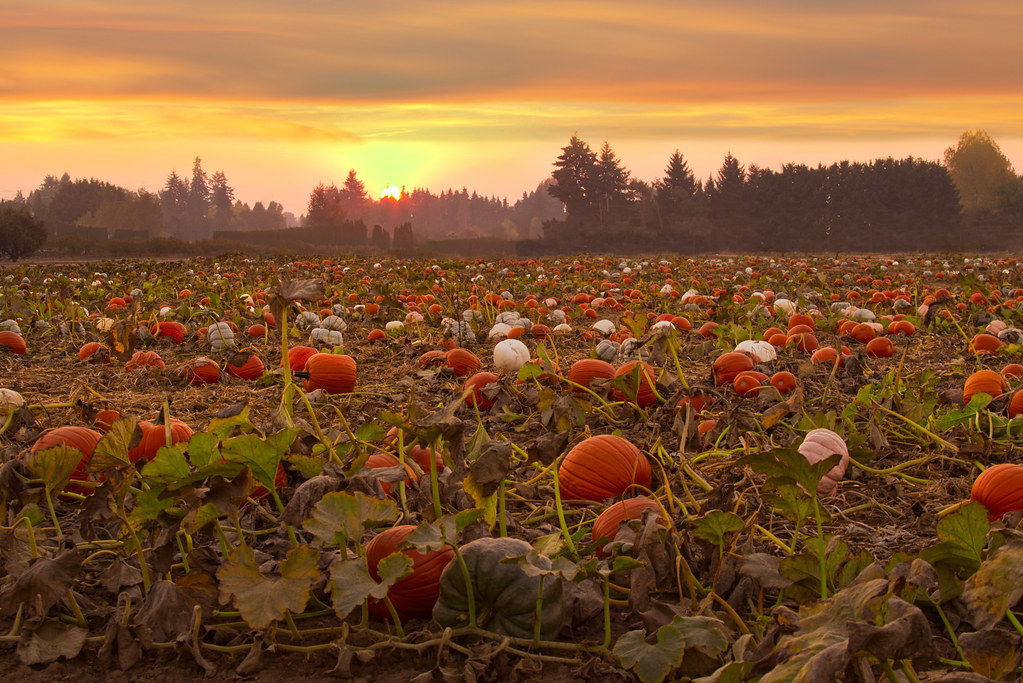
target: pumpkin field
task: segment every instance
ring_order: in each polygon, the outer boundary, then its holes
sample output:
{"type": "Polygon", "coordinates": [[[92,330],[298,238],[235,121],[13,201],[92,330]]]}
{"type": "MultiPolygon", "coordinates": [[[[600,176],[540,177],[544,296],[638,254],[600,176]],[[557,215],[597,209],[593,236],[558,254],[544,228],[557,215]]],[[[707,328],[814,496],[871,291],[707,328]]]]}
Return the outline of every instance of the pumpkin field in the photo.
{"type": "Polygon", "coordinates": [[[1023,670],[1023,532],[1023,269],[1017,258],[914,254],[895,257],[757,256],[625,259],[603,256],[468,261],[337,256],[302,260],[226,256],[175,262],[133,261],[3,266],[0,276],[0,657],[5,680],[176,680],[215,677],[281,681],[326,677],[405,681],[761,681],[1016,681],[1023,670]]]}

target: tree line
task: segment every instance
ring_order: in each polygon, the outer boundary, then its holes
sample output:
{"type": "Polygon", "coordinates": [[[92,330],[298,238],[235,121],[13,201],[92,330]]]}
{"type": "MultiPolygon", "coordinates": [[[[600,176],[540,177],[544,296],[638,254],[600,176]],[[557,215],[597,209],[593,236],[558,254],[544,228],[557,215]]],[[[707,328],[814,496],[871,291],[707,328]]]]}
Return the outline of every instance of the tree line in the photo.
{"type": "Polygon", "coordinates": [[[982,131],[963,133],[957,144],[945,151],[944,164],[918,159],[879,159],[869,163],[842,162],[814,167],[789,163],[776,171],[752,165],[746,168],[729,152],[715,175],[703,182],[699,181],[678,149],[669,157],[663,177],[650,183],[634,179],[607,142],[596,152],[575,134],[554,163],[550,193],[566,204],[566,218],[546,223],[544,241],[555,250],[643,251],[708,252],[763,251],[888,251],[962,249],[1004,249],[1023,240],[1023,182],[992,138],[982,131]]]}

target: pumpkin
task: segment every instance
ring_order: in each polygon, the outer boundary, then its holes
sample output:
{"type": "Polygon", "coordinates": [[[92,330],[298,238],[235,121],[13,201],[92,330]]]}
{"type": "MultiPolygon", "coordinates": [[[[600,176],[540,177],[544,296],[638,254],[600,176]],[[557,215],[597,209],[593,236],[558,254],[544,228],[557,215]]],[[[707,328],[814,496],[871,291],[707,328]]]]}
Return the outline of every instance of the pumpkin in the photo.
{"type": "Polygon", "coordinates": [[[890,335],[898,335],[911,336],[915,331],[915,326],[909,320],[897,320],[892,322],[888,325],[887,332],[890,335]]]}
{"type": "Polygon", "coordinates": [[[698,413],[703,412],[704,408],[716,402],[716,396],[701,391],[697,391],[691,395],[685,396],[678,399],[675,407],[676,411],[683,410],[686,405],[691,405],[694,413],[698,413]]]}
{"type": "Polygon", "coordinates": [[[974,336],[970,341],[969,348],[971,352],[980,353],[994,353],[1006,345],[996,336],[985,333],[981,333],[974,336]]]}
{"type": "Polygon", "coordinates": [[[150,330],[154,336],[163,337],[169,337],[174,344],[181,344],[187,331],[187,329],[184,324],[174,321],[164,321],[154,324],[150,330]]]}
{"type": "MultiPolygon", "coordinates": [[[[411,618],[430,618],[440,591],[439,582],[441,574],[454,555],[453,549],[448,546],[424,554],[414,549],[400,549],[399,546],[416,527],[412,525],[400,525],[386,530],[373,537],[366,546],[366,557],[369,573],[373,580],[379,582],[378,566],[381,560],[394,553],[400,552],[412,560],[411,574],[401,579],[391,586],[387,595],[400,619],[404,621],[411,618]]],[[[382,600],[369,599],[369,611],[375,618],[390,619],[391,614],[382,600]]]]}
{"type": "Polygon", "coordinates": [[[786,394],[794,390],[798,383],[796,378],[790,371],[778,371],[770,378],[769,383],[777,389],[780,394],[786,394]]]}
{"type": "Polygon", "coordinates": [[[788,328],[790,335],[792,332],[794,327],[798,325],[804,325],[810,328],[811,331],[815,330],[815,320],[810,316],[806,314],[794,313],[789,317],[788,324],[788,328]]]}
{"type": "Polygon", "coordinates": [[[1000,396],[1005,390],[1005,382],[1003,376],[993,370],[985,369],[981,369],[971,374],[966,380],[964,384],[963,395],[964,403],[969,403],[973,395],[983,392],[988,394],[993,397],[1000,396]]]}
{"type": "Polygon", "coordinates": [[[501,341],[496,344],[493,351],[493,358],[494,366],[498,372],[517,372],[529,361],[530,355],[528,347],[517,338],[510,338],[501,341]]]}
{"type": "Polygon", "coordinates": [[[1023,377],[1023,364],[1011,363],[1005,366],[1001,371],[1002,376],[1008,379],[1018,379],[1023,377]]]}
{"type": "Polygon", "coordinates": [[[226,368],[227,373],[232,376],[241,379],[249,381],[255,380],[263,376],[265,369],[263,362],[258,356],[249,352],[239,352],[227,363],[226,368]]]}
{"type": "Polygon", "coordinates": [[[839,481],[843,478],[849,463],[849,455],[846,443],[838,434],[827,428],[818,428],[807,433],[798,450],[808,461],[812,465],[822,461],[834,454],[841,455],[840,461],[821,478],[817,491],[819,496],[829,496],[836,490],[839,481]]]}
{"type": "MultiPolygon", "coordinates": [[[[614,377],[616,381],[620,378],[631,378],[637,365],[641,368],[639,375],[639,383],[635,390],[635,396],[631,395],[631,384],[627,385],[630,387],[629,396],[616,388],[614,394],[620,400],[627,398],[634,401],[640,407],[646,407],[654,405],[658,402],[658,396],[656,390],[656,378],[654,368],[644,361],[630,361],[625,363],[616,370],[614,377]]],[[[631,382],[631,379],[625,381],[631,382]]]]}
{"type": "Polygon", "coordinates": [[[312,328],[310,335],[310,342],[314,344],[333,347],[343,346],[343,333],[339,330],[333,330],[322,327],[312,328]]]}
{"type": "Polygon", "coordinates": [[[767,341],[751,340],[746,340],[741,342],[735,347],[735,351],[749,354],[756,364],[771,362],[777,359],[777,355],[775,347],[767,341]]]}
{"type": "Polygon", "coordinates": [[[93,420],[95,428],[102,433],[107,433],[113,422],[122,417],[121,412],[113,409],[104,409],[96,412],[93,420]]]}
{"type": "Polygon", "coordinates": [[[166,365],[157,352],[153,351],[136,351],[126,363],[124,367],[126,371],[149,368],[163,369],[166,365]]]}
{"type": "Polygon", "coordinates": [[[445,361],[448,367],[451,368],[455,375],[464,376],[471,374],[479,370],[481,366],[481,362],[477,356],[471,352],[463,348],[456,348],[446,352],[445,361]]]}
{"type": "Polygon", "coordinates": [[[310,357],[319,352],[310,346],[300,345],[289,347],[287,356],[291,371],[295,372],[304,370],[307,362],[310,357]]]}
{"type": "Polygon", "coordinates": [[[483,394],[482,389],[488,385],[500,381],[500,377],[494,373],[488,372],[480,372],[473,375],[466,380],[463,386],[463,392],[469,391],[464,400],[469,406],[474,404],[481,410],[488,410],[493,406],[494,402],[483,394]]]}
{"type": "MultiPolygon", "coordinates": [[[[79,426],[63,426],[46,432],[36,440],[30,450],[35,452],[56,446],[61,444],[76,449],[82,453],[82,457],[70,476],[71,481],[91,481],[92,478],[86,469],[95,447],[102,435],[99,431],[79,426]]],[[[67,491],[83,495],[89,495],[93,493],[94,488],[71,485],[66,486],[67,491]]]]}
{"type": "MultiPolygon", "coordinates": [[[[478,627],[511,637],[532,639],[534,635],[534,620],[538,597],[541,603],[539,633],[541,640],[555,639],[561,630],[565,614],[562,579],[555,575],[538,576],[529,574],[518,564],[501,562],[506,558],[526,555],[531,549],[530,544],[520,539],[484,537],[468,543],[459,549],[466,566],[474,597],[478,627]]],[[[468,626],[469,612],[466,585],[460,565],[451,561],[440,575],[438,598],[432,612],[434,620],[443,627],[468,626]]],[[[540,554],[537,563],[541,569],[548,570],[552,567],[549,558],[540,554]]]]}
{"type": "Polygon", "coordinates": [[[101,363],[105,364],[110,362],[110,352],[108,347],[101,343],[93,341],[82,345],[79,350],[79,359],[91,363],[101,363]]]}
{"type": "MultiPolygon", "coordinates": [[[[374,452],[366,461],[364,467],[371,469],[376,469],[400,466],[399,460],[388,453],[382,452],[374,452]]],[[[414,471],[406,465],[407,478],[405,479],[406,487],[418,481],[418,478],[414,471]]],[[[385,482],[381,481],[381,486],[385,495],[389,495],[394,482],[385,482]]]]}
{"type": "Polygon", "coordinates": [[[5,388],[0,388],[0,417],[5,417],[11,413],[19,410],[25,405],[25,401],[21,394],[11,389],[5,388]]]}
{"type": "Polygon", "coordinates": [[[304,382],[305,391],[309,392],[321,388],[326,394],[340,394],[353,392],[356,384],[357,365],[355,360],[349,356],[340,354],[318,353],[309,357],[306,363],[304,372],[308,374],[308,378],[304,382]]]}
{"type": "Polygon", "coordinates": [[[443,454],[440,450],[424,447],[417,444],[411,447],[406,453],[406,461],[414,461],[424,473],[430,473],[430,459],[432,458],[438,472],[442,471],[445,467],[443,454]]]}
{"type": "Polygon", "coordinates": [[[1023,510],[1023,465],[1007,463],[1002,463],[990,467],[982,472],[974,482],[971,493],[971,501],[980,502],[987,508],[989,515],[989,520],[993,522],[1009,512],[1023,510]]]}
{"type": "Polygon", "coordinates": [[[192,360],[186,367],[186,380],[191,384],[197,386],[219,383],[220,379],[220,368],[218,363],[210,358],[203,357],[199,357],[192,360]]]}
{"type": "Polygon", "coordinates": [[[866,344],[866,351],[868,356],[884,358],[891,357],[894,353],[894,346],[891,340],[886,337],[875,337],[866,344]]]}
{"type": "Polygon", "coordinates": [[[715,322],[707,322],[700,327],[698,331],[699,336],[703,338],[709,338],[718,336],[717,328],[719,327],[719,324],[715,322]]]}
{"type": "Polygon", "coordinates": [[[367,337],[369,341],[377,341],[385,339],[386,335],[383,329],[375,328],[370,330],[367,337]]]}
{"type": "Polygon", "coordinates": [[[16,332],[8,330],[0,331],[0,347],[6,347],[12,353],[20,355],[25,353],[27,348],[25,341],[21,335],[16,332]]]}
{"type": "Polygon", "coordinates": [[[530,332],[535,339],[544,339],[550,336],[552,332],[549,326],[542,324],[535,324],[530,328],[530,332]]]}
{"type": "Polygon", "coordinates": [[[771,338],[777,335],[787,336],[784,331],[777,327],[770,327],[762,334],[761,339],[770,343],[771,338]]]}
{"type": "Polygon", "coordinates": [[[246,335],[251,338],[263,338],[267,335],[267,330],[265,325],[257,323],[249,326],[246,330],[246,335]]]}
{"type": "Polygon", "coordinates": [[[790,334],[787,338],[786,345],[793,345],[799,350],[805,352],[811,352],[815,350],[819,347],[819,343],[814,334],[806,332],[790,334]]]}
{"type": "Polygon", "coordinates": [[[206,337],[213,351],[220,351],[235,346],[235,341],[234,332],[232,324],[227,321],[222,321],[210,326],[207,330],[206,337]]]}
{"type": "Polygon", "coordinates": [[[422,369],[425,369],[432,366],[442,366],[446,365],[447,356],[447,352],[436,349],[435,349],[424,352],[417,360],[417,366],[422,369]]]}
{"type": "Polygon", "coordinates": [[[1012,418],[1023,415],[1023,389],[1014,392],[1007,406],[1007,413],[1010,418],[1012,418]]]}
{"type": "Polygon", "coordinates": [[[859,323],[854,326],[849,333],[852,338],[861,343],[866,344],[876,337],[876,333],[873,327],[867,323],[859,323]]]}
{"type": "Polygon", "coordinates": [[[733,388],[739,396],[756,396],[759,392],[763,382],[767,378],[766,374],[751,370],[739,373],[733,381],[733,388]]]}
{"type": "MultiPolygon", "coordinates": [[[[144,457],[148,460],[153,460],[160,448],[168,444],[165,425],[142,420],[137,424],[142,434],[140,442],[128,452],[130,461],[135,462],[144,457]]],[[[180,442],[187,442],[191,438],[193,431],[185,422],[172,417],[169,422],[170,432],[170,445],[180,442]]]]}
{"type": "Polygon", "coordinates": [[[650,465],[645,455],[627,439],[613,435],[598,435],[586,439],[575,446],[565,455],[558,471],[561,499],[570,500],[600,501],[620,496],[636,485],[649,489],[652,481],[650,465]]]}
{"type": "Polygon", "coordinates": [[[734,380],[741,372],[753,369],[754,365],[752,358],[747,354],[737,351],[733,351],[722,354],[712,363],[712,369],[715,385],[720,386],[731,384],[734,380]]]}
{"type": "MultiPolygon", "coordinates": [[[[569,369],[567,376],[568,380],[583,387],[592,388],[589,383],[595,378],[599,379],[610,380],[614,378],[615,374],[615,367],[606,361],[598,359],[582,359],[574,363],[569,369]]],[[[573,387],[573,391],[578,392],[583,391],[577,387],[573,387]]]]}
{"type": "Polygon", "coordinates": [[[615,539],[621,523],[634,520],[640,520],[646,510],[655,510],[662,525],[666,525],[657,502],[645,496],[638,496],[617,501],[610,505],[597,517],[592,526],[592,540],[595,545],[594,549],[597,555],[602,558],[608,556],[604,549],[606,545],[615,539]]]}

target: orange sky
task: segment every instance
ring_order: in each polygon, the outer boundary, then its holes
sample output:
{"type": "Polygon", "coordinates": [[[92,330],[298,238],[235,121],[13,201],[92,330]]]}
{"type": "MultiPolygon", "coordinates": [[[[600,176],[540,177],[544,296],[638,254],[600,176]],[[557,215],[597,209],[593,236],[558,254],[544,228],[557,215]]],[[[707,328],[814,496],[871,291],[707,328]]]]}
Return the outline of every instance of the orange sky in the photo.
{"type": "Polygon", "coordinates": [[[777,169],[783,164],[914,156],[937,161],[965,130],[986,129],[1021,172],[1023,160],[1023,5],[1015,0],[873,2],[825,0],[682,2],[445,2],[308,0],[294,5],[267,0],[201,2],[40,0],[0,5],[0,198],[35,189],[46,173],[98,178],[134,189],[160,190],[172,168],[185,175],[198,155],[207,171],[223,170],[243,202],[278,200],[298,215],[316,183],[339,183],[353,167],[374,195],[390,184],[439,190],[464,187],[514,200],[550,174],[553,162],[573,132],[598,149],[606,138],[635,178],[654,181],[677,147],[702,179],[715,172],[729,150],[742,163],[777,169]]]}

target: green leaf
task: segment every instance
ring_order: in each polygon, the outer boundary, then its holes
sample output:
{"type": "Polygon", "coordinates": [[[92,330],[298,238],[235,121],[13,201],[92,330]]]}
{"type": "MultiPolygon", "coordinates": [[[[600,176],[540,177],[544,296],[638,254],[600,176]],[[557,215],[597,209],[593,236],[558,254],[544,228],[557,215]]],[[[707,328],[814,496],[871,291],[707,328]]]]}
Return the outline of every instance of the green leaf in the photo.
{"type": "Polygon", "coordinates": [[[752,453],[739,459],[736,464],[750,466],[756,471],[769,476],[764,488],[768,490],[776,489],[785,484],[796,484],[816,497],[817,486],[824,475],[840,461],[841,457],[835,454],[812,466],[796,448],[779,448],[769,451],[752,453]]]}
{"type": "Polygon", "coordinates": [[[136,422],[134,418],[129,416],[116,420],[112,423],[108,432],[102,436],[97,443],[86,469],[89,472],[101,472],[131,463],[127,452],[131,446],[136,429],[136,422]]]}
{"type": "Polygon", "coordinates": [[[154,458],[145,465],[142,470],[142,475],[149,483],[164,486],[180,481],[190,475],[190,469],[184,454],[177,445],[169,447],[165,446],[161,447],[154,458]]]}
{"type": "Polygon", "coordinates": [[[937,536],[945,543],[953,546],[959,551],[958,556],[971,558],[979,565],[982,560],[982,552],[986,544],[990,525],[986,508],[978,502],[972,502],[955,512],[940,520],[937,526],[937,536]]]}
{"type": "Polygon", "coordinates": [[[521,367],[517,375],[517,380],[520,382],[528,382],[538,378],[547,373],[538,361],[529,361],[521,367]]]}
{"type": "Polygon", "coordinates": [[[175,504],[172,496],[162,497],[163,488],[143,489],[135,498],[135,505],[129,516],[129,522],[137,529],[143,522],[157,519],[161,513],[171,508],[175,504]]]}
{"type": "Polygon", "coordinates": [[[355,433],[356,438],[361,441],[368,442],[373,442],[381,440],[386,436],[387,432],[377,421],[369,421],[359,426],[355,433]]]}
{"type": "Polygon", "coordinates": [[[62,490],[69,482],[70,476],[85,456],[80,450],[63,444],[29,453],[26,459],[26,465],[29,471],[37,478],[42,480],[46,489],[52,492],[62,490]]]}
{"type": "Polygon", "coordinates": [[[362,493],[331,492],[325,495],[315,506],[309,519],[305,521],[304,528],[315,536],[319,545],[343,546],[348,539],[358,543],[366,530],[374,527],[392,523],[398,519],[398,509],[392,500],[373,497],[362,493]]]}
{"type": "Polygon", "coordinates": [[[682,617],[677,615],[671,623],[683,636],[686,648],[695,648],[709,657],[715,658],[728,647],[728,640],[727,633],[724,623],[714,617],[698,616],[682,617]]]}
{"type": "Polygon", "coordinates": [[[685,642],[684,637],[674,625],[668,624],[658,628],[656,644],[647,644],[645,631],[639,630],[630,631],[622,635],[615,644],[613,651],[623,666],[633,670],[643,683],[661,683],[672,669],[680,666],[684,654],[685,642]]]}
{"type": "Polygon", "coordinates": [[[220,437],[213,433],[201,432],[194,432],[189,441],[187,449],[189,460],[196,469],[201,469],[221,459],[217,447],[220,441],[220,437]]]}
{"type": "Polygon", "coordinates": [[[693,535],[708,541],[719,548],[724,547],[726,535],[740,531],[744,528],[745,524],[741,517],[733,513],[720,510],[715,510],[710,512],[703,517],[695,520],[694,525],[693,535]]]}
{"type": "Polygon", "coordinates": [[[252,550],[247,546],[240,546],[233,551],[217,573],[222,598],[234,597],[234,603],[246,623],[253,628],[263,628],[284,617],[286,613],[301,613],[309,600],[311,586],[319,579],[320,573],[318,566],[319,552],[306,546],[297,546],[291,549],[281,564],[279,577],[272,577],[262,573],[256,563],[252,550]]]}
{"type": "Polygon", "coordinates": [[[182,521],[182,527],[187,533],[194,534],[220,518],[222,514],[218,508],[211,503],[206,503],[190,509],[182,521]]]}
{"type": "Polygon", "coordinates": [[[467,526],[483,516],[484,510],[477,508],[473,508],[454,515],[446,515],[433,522],[423,522],[405,538],[405,543],[423,553],[441,549],[447,545],[456,545],[459,533],[467,526]]]}
{"type": "Polygon", "coordinates": [[[972,623],[975,629],[980,630],[992,628],[1005,617],[1006,611],[1015,604],[1023,595],[1023,541],[1012,540],[1002,546],[983,562],[980,567],[966,582],[961,597],[963,601],[973,614],[972,623]]]}
{"type": "Polygon", "coordinates": [[[379,562],[377,572],[381,579],[378,584],[370,575],[363,560],[335,562],[331,567],[330,580],[333,607],[339,619],[345,619],[351,611],[369,598],[383,599],[392,585],[410,573],[412,568],[412,559],[403,553],[393,553],[379,562]]]}
{"type": "Polygon", "coordinates": [[[299,429],[289,428],[263,438],[253,434],[245,434],[224,440],[221,444],[221,454],[225,460],[248,466],[254,478],[267,489],[273,489],[279,463],[298,435],[299,429]]]}
{"type": "Polygon", "coordinates": [[[967,423],[973,419],[976,414],[982,410],[993,400],[991,396],[986,393],[982,392],[973,395],[969,403],[961,409],[955,408],[951,408],[943,414],[936,418],[933,423],[933,431],[942,432],[967,423]]]}
{"type": "Polygon", "coordinates": [[[762,498],[787,519],[795,523],[801,523],[806,520],[812,515],[816,502],[805,490],[794,484],[779,485],[775,493],[763,493],[762,498]]]}
{"type": "Polygon", "coordinates": [[[257,431],[255,427],[249,419],[249,414],[250,410],[249,406],[245,406],[239,413],[230,417],[212,419],[206,431],[215,437],[218,442],[223,440],[230,436],[237,428],[243,432],[250,432],[257,431]]]}

